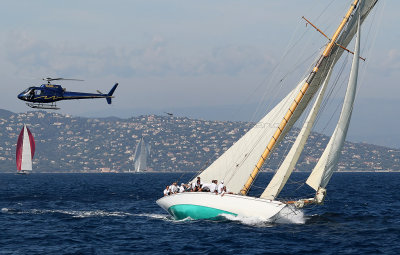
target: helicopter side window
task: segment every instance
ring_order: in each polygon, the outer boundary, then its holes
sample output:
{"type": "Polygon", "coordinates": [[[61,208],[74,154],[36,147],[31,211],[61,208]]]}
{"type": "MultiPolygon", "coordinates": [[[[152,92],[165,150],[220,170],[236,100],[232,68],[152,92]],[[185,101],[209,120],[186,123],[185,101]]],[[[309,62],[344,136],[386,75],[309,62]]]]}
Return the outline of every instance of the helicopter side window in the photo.
{"type": "Polygon", "coordinates": [[[38,89],[36,90],[35,91],[35,95],[38,96],[43,94],[43,91],[39,89],[38,89]]]}

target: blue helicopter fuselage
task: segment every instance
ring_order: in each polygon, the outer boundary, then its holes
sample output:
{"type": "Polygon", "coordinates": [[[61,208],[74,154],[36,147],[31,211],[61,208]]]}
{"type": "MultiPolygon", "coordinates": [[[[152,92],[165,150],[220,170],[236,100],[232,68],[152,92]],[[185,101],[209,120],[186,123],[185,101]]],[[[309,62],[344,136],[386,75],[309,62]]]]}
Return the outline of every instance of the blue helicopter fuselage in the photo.
{"type": "Polygon", "coordinates": [[[21,100],[33,103],[51,103],[62,100],[83,99],[106,98],[108,103],[111,104],[111,100],[113,93],[118,85],[117,82],[108,94],[98,93],[99,94],[91,93],[73,92],[67,91],[59,85],[49,84],[43,84],[39,87],[30,87],[18,95],[18,98],[21,100]]]}

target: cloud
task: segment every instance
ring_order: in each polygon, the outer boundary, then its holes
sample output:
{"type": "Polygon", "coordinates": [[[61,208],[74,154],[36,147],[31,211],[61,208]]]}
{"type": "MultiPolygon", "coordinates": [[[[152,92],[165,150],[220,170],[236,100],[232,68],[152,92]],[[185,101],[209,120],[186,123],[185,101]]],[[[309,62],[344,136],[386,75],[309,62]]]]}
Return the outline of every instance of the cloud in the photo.
{"type": "Polygon", "coordinates": [[[388,51],[387,56],[384,62],[384,66],[386,70],[387,69],[391,70],[391,72],[396,72],[397,74],[400,68],[400,51],[397,49],[392,49],[388,51]]]}
{"type": "Polygon", "coordinates": [[[118,76],[122,77],[143,76],[156,76],[178,75],[182,76],[191,75],[213,75],[217,74],[236,75],[242,72],[263,72],[273,60],[273,59],[256,48],[248,46],[221,46],[208,50],[204,53],[197,51],[187,55],[182,52],[174,52],[162,36],[153,36],[145,45],[120,46],[116,45],[110,46],[105,46],[98,48],[80,44],[67,42],[57,43],[53,41],[38,40],[26,33],[13,33],[8,38],[6,45],[7,50],[6,55],[9,64],[14,66],[17,73],[26,72],[68,76],[118,76]]]}

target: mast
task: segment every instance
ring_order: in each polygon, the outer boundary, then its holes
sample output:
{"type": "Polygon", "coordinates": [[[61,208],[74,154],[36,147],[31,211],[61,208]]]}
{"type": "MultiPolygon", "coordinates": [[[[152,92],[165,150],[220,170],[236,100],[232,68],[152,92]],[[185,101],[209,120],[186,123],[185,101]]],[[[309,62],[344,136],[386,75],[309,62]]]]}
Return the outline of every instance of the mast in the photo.
{"type": "Polygon", "coordinates": [[[308,76],[305,82],[300,91],[294,100],[286,114],[280,123],[278,127],[259,160],[247,181],[240,192],[242,195],[246,195],[250,187],[254,181],[262,166],[268,157],[273,148],[276,144],[286,126],[303,97],[307,91],[316,74],[319,70],[324,59],[330,55],[332,48],[336,45],[336,41],[357,5],[360,0],[354,0],[342,21],[337,29],[333,35],[331,40],[326,47],[316,64],[312,71],[308,76]]]}

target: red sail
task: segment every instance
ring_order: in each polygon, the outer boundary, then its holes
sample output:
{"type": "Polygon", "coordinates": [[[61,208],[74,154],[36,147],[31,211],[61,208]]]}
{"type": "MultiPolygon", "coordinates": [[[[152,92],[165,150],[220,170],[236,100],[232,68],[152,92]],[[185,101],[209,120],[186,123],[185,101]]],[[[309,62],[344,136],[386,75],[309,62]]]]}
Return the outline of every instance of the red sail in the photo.
{"type": "Polygon", "coordinates": [[[16,159],[17,171],[21,171],[22,155],[23,144],[24,132],[24,128],[26,127],[29,138],[30,145],[31,149],[31,158],[33,158],[35,151],[35,142],[32,134],[29,129],[25,126],[24,126],[21,131],[18,138],[16,150],[16,159]]]}

